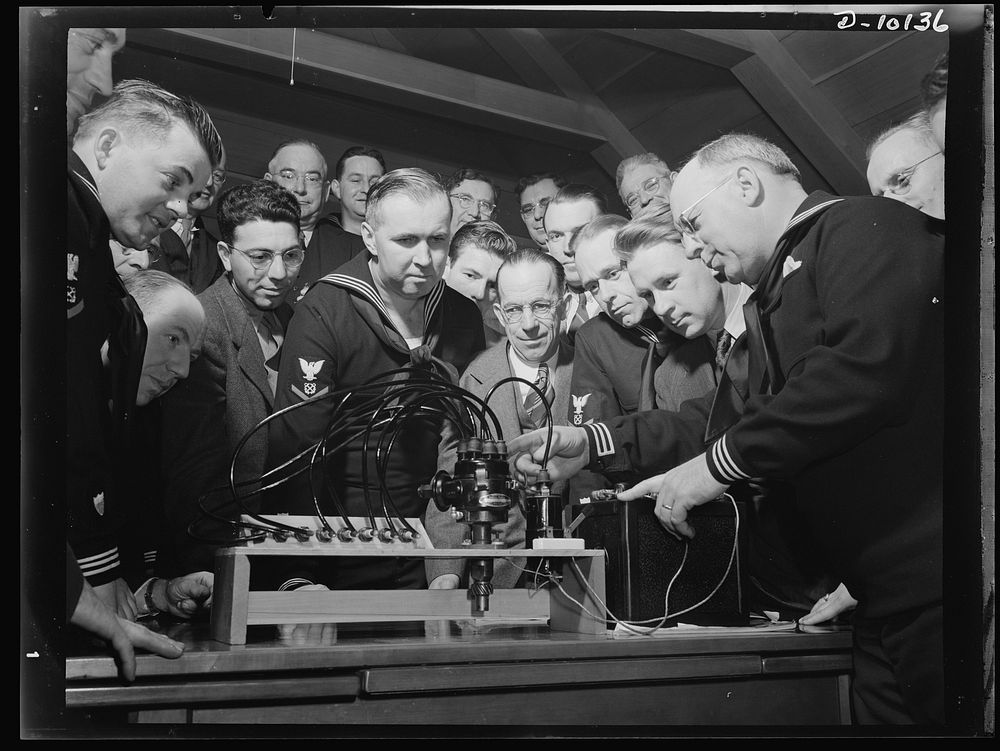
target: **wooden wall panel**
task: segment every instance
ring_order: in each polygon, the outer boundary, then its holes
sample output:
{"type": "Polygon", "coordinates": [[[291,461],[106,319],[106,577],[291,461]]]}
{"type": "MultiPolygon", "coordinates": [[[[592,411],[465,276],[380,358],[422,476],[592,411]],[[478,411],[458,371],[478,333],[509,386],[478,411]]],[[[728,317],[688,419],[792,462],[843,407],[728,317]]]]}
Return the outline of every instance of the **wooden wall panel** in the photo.
{"type": "Polygon", "coordinates": [[[866,146],[884,130],[891,126],[899,123],[922,109],[922,103],[919,95],[915,95],[899,103],[879,112],[870,118],[853,125],[866,146]]]}
{"type": "Polygon", "coordinates": [[[892,43],[897,43],[906,37],[917,32],[883,32],[834,30],[825,32],[796,31],[783,38],[782,43],[810,78],[816,80],[869,54],[892,43]]]}
{"type": "Polygon", "coordinates": [[[635,128],[636,135],[673,168],[683,163],[696,149],[718,136],[738,129],[741,125],[762,113],[758,103],[732,78],[729,87],[707,88],[680,102],[676,102],[635,128]]]}
{"type": "Polygon", "coordinates": [[[664,109],[705,91],[732,87],[734,80],[730,71],[682,56],[661,52],[646,60],[610,87],[601,92],[601,98],[611,110],[615,112],[625,126],[634,129],[654,117],[664,109]]]}
{"type": "Polygon", "coordinates": [[[921,80],[932,67],[938,55],[947,50],[947,36],[942,34],[917,33],[909,36],[892,46],[886,54],[870,57],[818,85],[817,90],[825,96],[838,108],[845,119],[853,125],[876,116],[913,98],[918,93],[921,80]]]}

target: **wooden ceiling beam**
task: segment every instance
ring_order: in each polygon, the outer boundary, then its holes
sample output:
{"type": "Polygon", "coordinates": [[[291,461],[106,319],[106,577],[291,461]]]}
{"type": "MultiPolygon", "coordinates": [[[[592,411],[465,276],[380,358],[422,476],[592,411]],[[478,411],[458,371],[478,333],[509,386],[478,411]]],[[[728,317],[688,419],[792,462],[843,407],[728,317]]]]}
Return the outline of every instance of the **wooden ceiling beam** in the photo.
{"type": "Polygon", "coordinates": [[[512,36],[507,29],[497,28],[475,28],[475,33],[482,37],[492,50],[499,55],[523,82],[527,86],[540,90],[550,90],[554,87],[551,76],[540,66],[538,62],[525,54],[522,46],[512,36]]]}
{"type": "Polygon", "coordinates": [[[607,34],[680,55],[723,68],[729,69],[754,54],[738,40],[733,40],[726,37],[716,37],[705,31],[692,31],[676,29],[612,29],[600,31],[607,34]]]}
{"type": "Polygon", "coordinates": [[[798,63],[771,31],[748,31],[726,32],[741,35],[755,54],[731,68],[734,75],[816,169],[838,193],[846,195],[867,194],[865,145],[856,132],[832,103],[817,89],[798,63]]]}
{"type": "Polygon", "coordinates": [[[538,29],[510,29],[504,31],[550,78],[555,85],[566,97],[578,102],[588,110],[591,119],[601,130],[605,142],[590,151],[592,155],[605,172],[614,179],[618,163],[626,157],[648,151],[643,145],[606,105],[538,29]]]}
{"type": "MultiPolygon", "coordinates": [[[[597,122],[593,108],[578,101],[430,62],[381,48],[301,28],[295,34],[294,78],[296,82],[431,114],[590,152],[606,140],[604,124],[597,122]]],[[[278,78],[289,79],[292,73],[293,29],[216,29],[130,29],[129,44],[150,46],[172,56],[186,56],[278,78]]]]}

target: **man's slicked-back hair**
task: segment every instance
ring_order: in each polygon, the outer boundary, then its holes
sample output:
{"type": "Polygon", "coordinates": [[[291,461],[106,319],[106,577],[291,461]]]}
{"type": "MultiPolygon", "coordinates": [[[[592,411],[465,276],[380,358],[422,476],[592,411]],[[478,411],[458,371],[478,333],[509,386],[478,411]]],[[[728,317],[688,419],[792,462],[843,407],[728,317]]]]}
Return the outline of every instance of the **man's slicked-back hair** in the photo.
{"type": "Polygon", "coordinates": [[[515,187],[515,194],[519,202],[522,195],[527,188],[537,184],[545,180],[552,180],[558,190],[567,184],[567,179],[557,173],[549,172],[543,172],[521,177],[515,187]]]}
{"type": "Polygon", "coordinates": [[[226,191],[218,200],[217,217],[221,241],[232,245],[237,227],[256,220],[291,224],[298,234],[300,227],[300,208],[296,197],[286,189],[268,180],[258,180],[251,183],[238,185],[226,191]]]}
{"type": "Polygon", "coordinates": [[[381,205],[387,198],[401,193],[416,202],[426,202],[437,196],[443,197],[448,207],[450,222],[451,203],[448,199],[446,190],[435,176],[421,168],[401,168],[386,173],[367,194],[366,221],[373,229],[377,229],[381,222],[381,205]]]}
{"type": "Polygon", "coordinates": [[[497,288],[499,296],[501,274],[504,269],[510,267],[539,264],[547,266],[551,269],[556,280],[558,298],[562,299],[566,293],[566,281],[564,268],[554,257],[547,253],[533,248],[519,249],[507,256],[497,273],[497,288]]]}
{"type": "Polygon", "coordinates": [[[721,167],[737,161],[749,159],[763,164],[777,175],[788,176],[801,183],[800,171],[783,150],[766,139],[752,134],[738,133],[731,133],[720,137],[698,149],[690,161],[696,161],[699,165],[709,167],[721,167]]]}
{"type": "Polygon", "coordinates": [[[663,243],[675,244],[682,247],[682,235],[673,224],[667,223],[654,216],[647,216],[634,219],[623,225],[616,234],[613,245],[613,252],[621,261],[628,263],[639,249],[663,243]]]}
{"type": "Polygon", "coordinates": [[[910,131],[929,146],[937,149],[937,143],[926,111],[920,111],[900,123],[890,126],[877,135],[866,148],[866,158],[870,159],[876,148],[889,138],[903,131],[910,131]]]}
{"type": "Polygon", "coordinates": [[[502,260],[518,250],[516,243],[499,224],[490,220],[480,220],[467,223],[458,229],[452,238],[449,250],[449,258],[453,262],[459,257],[464,249],[469,246],[474,246],[502,260]]]}
{"type": "Polygon", "coordinates": [[[195,296],[191,287],[184,282],[165,272],[155,269],[142,269],[121,279],[126,290],[136,301],[145,316],[162,309],[162,299],[166,293],[173,289],[182,289],[195,296]]]}
{"type": "Polygon", "coordinates": [[[666,162],[656,154],[651,152],[636,155],[625,158],[619,164],[616,170],[616,190],[620,193],[623,180],[626,171],[633,168],[641,165],[648,164],[655,166],[661,169],[665,175],[670,175],[670,169],[666,162]]]}
{"type": "Polygon", "coordinates": [[[189,97],[176,95],[157,85],[142,79],[126,79],[114,86],[111,96],[99,106],[82,116],[79,120],[74,142],[95,135],[103,125],[113,124],[131,135],[138,135],[155,140],[163,139],[178,122],[188,127],[196,137],[207,155],[212,169],[217,168],[222,159],[222,140],[208,112],[197,102],[189,97]]]}
{"type": "Polygon", "coordinates": [[[493,193],[493,203],[499,203],[500,189],[492,179],[485,174],[475,169],[462,167],[457,170],[444,181],[444,189],[449,194],[459,185],[465,180],[480,181],[489,184],[493,193]]]}
{"type": "Polygon", "coordinates": [[[312,148],[319,155],[322,165],[322,174],[324,182],[328,176],[328,165],[322,151],[317,144],[305,138],[292,138],[281,143],[275,148],[267,162],[267,171],[273,174],[275,170],[273,166],[275,160],[279,153],[286,147],[300,145],[312,148]]]}
{"type": "Polygon", "coordinates": [[[603,193],[591,186],[580,183],[569,183],[561,188],[551,200],[549,205],[574,202],[584,200],[591,201],[597,209],[598,214],[603,214],[607,213],[607,200],[603,193]]]}
{"type": "Polygon", "coordinates": [[[335,177],[338,181],[341,179],[347,160],[357,156],[373,158],[378,162],[384,173],[386,170],[386,164],[382,153],[377,149],[365,146],[351,146],[342,153],[337,162],[335,168],[335,177]]]}
{"type": "Polygon", "coordinates": [[[933,68],[922,78],[920,89],[922,103],[926,110],[930,110],[947,96],[948,76],[948,53],[946,52],[937,58],[933,68]]]}
{"type": "Polygon", "coordinates": [[[629,220],[621,215],[608,213],[598,216],[579,230],[570,240],[570,249],[574,250],[578,247],[580,243],[590,240],[610,230],[614,230],[615,232],[628,223],[629,220]]]}

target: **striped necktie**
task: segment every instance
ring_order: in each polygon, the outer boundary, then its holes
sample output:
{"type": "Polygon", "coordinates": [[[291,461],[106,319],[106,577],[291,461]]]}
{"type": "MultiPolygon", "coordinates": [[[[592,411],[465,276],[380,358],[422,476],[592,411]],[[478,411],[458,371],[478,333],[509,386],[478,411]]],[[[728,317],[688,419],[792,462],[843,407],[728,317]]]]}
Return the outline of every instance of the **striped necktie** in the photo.
{"type": "Polygon", "coordinates": [[[540,363],[534,384],[545,396],[545,404],[535,390],[530,390],[524,400],[524,409],[531,423],[537,428],[545,426],[547,413],[546,404],[551,406],[554,398],[554,389],[550,381],[548,365],[544,363],[540,363]]]}

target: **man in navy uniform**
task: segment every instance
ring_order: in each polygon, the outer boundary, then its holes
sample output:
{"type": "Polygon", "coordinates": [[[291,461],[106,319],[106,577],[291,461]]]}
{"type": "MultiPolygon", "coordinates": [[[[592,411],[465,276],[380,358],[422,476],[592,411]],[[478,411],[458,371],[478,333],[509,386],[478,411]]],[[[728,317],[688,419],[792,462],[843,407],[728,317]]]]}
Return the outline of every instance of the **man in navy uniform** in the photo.
{"type": "MultiPolygon", "coordinates": [[[[690,509],[717,497],[736,481],[759,477],[789,482],[796,506],[818,543],[817,551],[859,602],[854,617],[854,714],[859,723],[944,723],[942,567],[943,399],[943,223],[899,202],[876,197],[841,198],[803,191],[797,169],[781,150],[757,136],[729,134],[701,148],[675,179],[670,201],[690,252],[732,282],[745,282],[756,289],[747,306],[748,388],[741,416],[709,439],[707,451],[626,491],[624,500],[656,491],[656,513],[669,532],[691,538],[690,509]]],[[[551,448],[553,476],[569,475],[584,465],[674,466],[666,434],[677,426],[676,413],[654,411],[577,429],[561,429],[551,448]]],[[[534,473],[544,448],[544,436],[529,434],[509,447],[522,471],[534,473]]]]}
{"type": "Polygon", "coordinates": [[[141,309],[124,289],[113,267],[109,241],[112,236],[127,247],[146,247],[179,217],[188,214],[190,196],[207,183],[211,170],[221,159],[221,140],[207,112],[199,105],[139,79],[119,83],[108,101],[80,119],[69,157],[67,280],[67,378],[68,438],[67,505],[70,544],[95,592],[120,615],[135,618],[135,598],[122,577],[117,544],[126,502],[112,454],[115,448],[130,445],[130,427],[140,389],[147,332],[141,309]]]}
{"type": "MultiPolygon", "coordinates": [[[[370,192],[362,232],[369,252],[314,283],[297,306],[285,337],[276,390],[275,412],[294,405],[298,407],[271,423],[269,465],[275,468],[323,439],[335,414],[336,401],[323,396],[339,389],[358,387],[379,375],[411,364],[417,369],[408,377],[419,378],[420,368],[431,368],[457,381],[457,375],[483,347],[482,321],[475,303],[447,286],[442,279],[450,242],[451,204],[443,187],[431,174],[419,169],[401,169],[388,172],[370,192]]],[[[367,468],[362,466],[363,436],[357,437],[325,460],[325,477],[349,516],[368,516],[368,490],[379,496],[379,484],[389,493],[402,517],[422,517],[427,504],[417,497],[417,487],[434,475],[444,418],[422,418],[404,423],[381,476],[375,467],[373,446],[367,468]]],[[[275,585],[283,590],[321,584],[333,589],[423,588],[426,584],[423,560],[411,558],[339,558],[316,561],[297,559],[277,573],[275,585]]],[[[303,476],[279,485],[264,501],[264,512],[315,515],[308,477],[303,476]]],[[[338,513],[330,503],[323,510],[328,516],[338,513]]]]}

